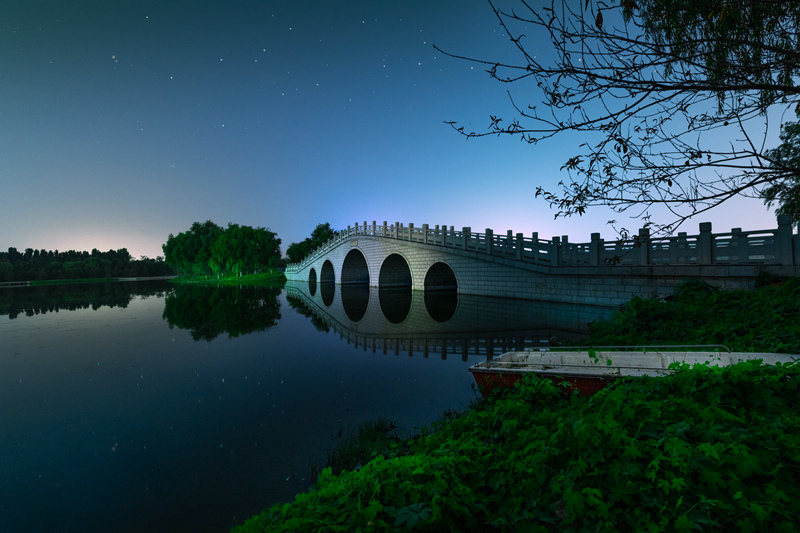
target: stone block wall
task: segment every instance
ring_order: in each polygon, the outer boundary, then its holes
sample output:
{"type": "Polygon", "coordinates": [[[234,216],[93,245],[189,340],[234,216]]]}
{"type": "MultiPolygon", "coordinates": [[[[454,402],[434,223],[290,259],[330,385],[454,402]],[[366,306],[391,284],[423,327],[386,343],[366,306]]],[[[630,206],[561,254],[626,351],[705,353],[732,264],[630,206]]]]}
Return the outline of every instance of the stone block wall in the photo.
{"type": "Polygon", "coordinates": [[[404,259],[410,269],[413,290],[425,290],[425,275],[435,263],[443,263],[452,269],[456,279],[459,293],[509,298],[606,306],[616,306],[636,297],[667,296],[673,294],[679,284],[688,279],[697,279],[722,288],[747,288],[753,286],[756,276],[763,271],[782,277],[798,276],[800,267],[775,265],[694,265],[672,266],[637,265],[595,266],[545,266],[519,260],[421,243],[365,235],[361,235],[340,243],[323,256],[287,273],[287,278],[300,281],[308,281],[310,268],[321,273],[326,260],[332,264],[336,283],[342,283],[344,258],[353,250],[362,255],[366,263],[370,286],[378,287],[381,266],[388,256],[396,254],[404,259]]]}

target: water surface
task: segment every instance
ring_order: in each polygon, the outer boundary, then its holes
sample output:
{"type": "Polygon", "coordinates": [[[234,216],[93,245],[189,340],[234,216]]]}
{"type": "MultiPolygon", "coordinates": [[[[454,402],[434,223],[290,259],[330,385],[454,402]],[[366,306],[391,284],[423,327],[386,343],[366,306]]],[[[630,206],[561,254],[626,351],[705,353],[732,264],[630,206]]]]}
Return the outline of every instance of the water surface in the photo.
{"type": "Polygon", "coordinates": [[[288,501],[310,485],[312,468],[321,468],[334,437],[381,415],[395,420],[404,433],[433,422],[444,410],[464,408],[475,396],[468,366],[506,350],[536,345],[554,336],[566,337],[580,332],[593,317],[608,315],[607,309],[422,293],[305,284],[276,288],[177,287],[164,283],[119,283],[98,285],[1,289],[0,299],[0,531],[225,531],[274,503],[288,501]]]}

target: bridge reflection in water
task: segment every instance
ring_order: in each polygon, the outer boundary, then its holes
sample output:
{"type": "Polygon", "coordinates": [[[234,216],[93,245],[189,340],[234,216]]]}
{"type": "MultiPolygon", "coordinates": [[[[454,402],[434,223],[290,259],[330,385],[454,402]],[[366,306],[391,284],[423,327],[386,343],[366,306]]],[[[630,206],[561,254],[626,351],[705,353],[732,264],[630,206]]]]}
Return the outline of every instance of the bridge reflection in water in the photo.
{"type": "Polygon", "coordinates": [[[552,339],[569,340],[588,334],[588,324],[595,320],[610,317],[614,309],[595,306],[498,298],[460,294],[453,291],[412,291],[409,287],[371,288],[362,284],[340,285],[325,283],[290,281],[285,286],[288,301],[294,309],[312,319],[318,329],[337,332],[342,339],[366,351],[412,355],[420,352],[424,357],[439,353],[443,359],[450,355],[460,355],[465,362],[472,356],[491,358],[507,351],[550,345],[552,339]]]}

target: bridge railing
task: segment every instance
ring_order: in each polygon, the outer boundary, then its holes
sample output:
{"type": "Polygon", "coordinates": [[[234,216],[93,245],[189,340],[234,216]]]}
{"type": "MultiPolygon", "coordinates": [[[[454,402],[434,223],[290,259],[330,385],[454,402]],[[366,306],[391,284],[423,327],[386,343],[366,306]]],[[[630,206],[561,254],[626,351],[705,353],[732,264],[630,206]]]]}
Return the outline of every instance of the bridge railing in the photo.
{"type": "Polygon", "coordinates": [[[302,262],[286,266],[287,273],[300,270],[345,241],[362,236],[386,238],[495,256],[553,267],[572,266],[633,265],[667,265],[671,266],[723,264],[732,265],[800,265],[800,235],[793,234],[791,218],[782,214],[778,219],[778,229],[747,231],[736,228],[726,233],[712,234],[711,223],[700,223],[700,234],[690,236],[683,232],[667,237],[651,237],[647,229],[642,229],[631,239],[606,241],[594,232],[589,243],[573,243],[565,236],[541,239],[535,231],[529,236],[509,231],[504,234],[496,234],[488,227],[484,233],[474,232],[467,226],[459,230],[447,225],[436,226],[395,223],[390,225],[364,222],[336,232],[333,238],[309,254],[302,262]]]}

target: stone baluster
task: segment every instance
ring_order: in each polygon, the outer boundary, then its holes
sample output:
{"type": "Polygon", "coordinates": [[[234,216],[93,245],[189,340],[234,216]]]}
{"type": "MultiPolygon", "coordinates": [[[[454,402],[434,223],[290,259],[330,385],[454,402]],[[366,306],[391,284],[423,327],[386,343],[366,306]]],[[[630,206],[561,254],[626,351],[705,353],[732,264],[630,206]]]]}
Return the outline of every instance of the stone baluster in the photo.
{"type": "Polygon", "coordinates": [[[650,265],[650,233],[649,228],[640,228],[638,235],[638,241],[640,246],[639,261],[640,265],[650,265]]]}
{"type": "Polygon", "coordinates": [[[679,232],[677,239],[675,243],[677,249],[677,253],[671,255],[670,262],[673,263],[678,264],[682,253],[683,254],[684,260],[687,264],[690,263],[690,257],[689,246],[686,232],[679,232]]]}
{"type": "Polygon", "coordinates": [[[537,261],[540,259],[539,254],[539,239],[538,232],[532,232],[532,260],[537,261]]]}
{"type": "Polygon", "coordinates": [[[490,228],[486,228],[485,233],[486,234],[485,239],[486,239],[485,246],[485,252],[490,255],[492,254],[493,250],[493,230],[490,228]]]}
{"type": "Polygon", "coordinates": [[[743,233],[741,228],[732,228],[731,233],[732,233],[729,245],[731,248],[728,254],[729,258],[729,263],[737,263],[741,264],[747,262],[749,258],[749,245],[747,237],[743,233]],[[736,259],[732,258],[735,252],[736,259]]]}
{"type": "Polygon", "coordinates": [[[560,237],[554,236],[551,242],[550,252],[550,256],[551,266],[559,266],[560,244],[560,237]]]}
{"type": "Polygon", "coordinates": [[[604,245],[604,240],[600,237],[600,233],[591,233],[590,252],[590,266],[598,266],[602,264],[601,258],[604,245]]]}
{"type": "Polygon", "coordinates": [[[515,256],[517,260],[523,260],[524,244],[524,235],[521,233],[516,233],[516,241],[515,256]]]}
{"type": "Polygon", "coordinates": [[[777,247],[776,254],[776,259],[781,265],[790,266],[794,264],[793,242],[792,227],[792,220],[790,215],[778,215],[778,228],[776,234],[777,247]]]}
{"type": "Polygon", "coordinates": [[[423,238],[423,243],[427,245],[429,240],[428,236],[429,230],[429,225],[427,224],[423,224],[422,226],[423,238]]]}
{"type": "Polygon", "coordinates": [[[509,255],[513,255],[513,235],[512,230],[507,230],[505,245],[505,250],[504,255],[508,256],[509,255]]]}
{"type": "Polygon", "coordinates": [[[471,228],[469,227],[462,227],[462,248],[467,251],[470,237],[471,237],[471,228]]]}
{"type": "Polygon", "coordinates": [[[704,222],[699,224],[700,234],[698,235],[697,248],[698,262],[705,265],[709,265],[713,263],[713,257],[715,254],[714,245],[714,241],[712,233],[712,224],[709,222],[704,222]]]}
{"type": "Polygon", "coordinates": [[[414,225],[413,223],[409,223],[408,230],[408,241],[413,241],[414,239],[413,235],[414,229],[414,225]]]}

